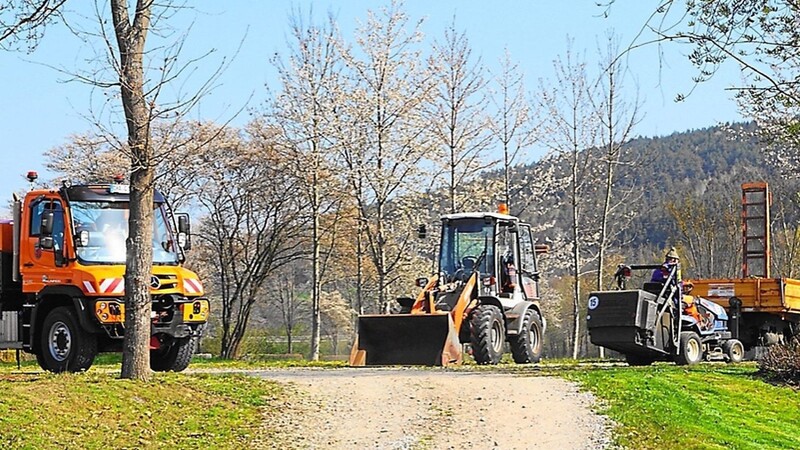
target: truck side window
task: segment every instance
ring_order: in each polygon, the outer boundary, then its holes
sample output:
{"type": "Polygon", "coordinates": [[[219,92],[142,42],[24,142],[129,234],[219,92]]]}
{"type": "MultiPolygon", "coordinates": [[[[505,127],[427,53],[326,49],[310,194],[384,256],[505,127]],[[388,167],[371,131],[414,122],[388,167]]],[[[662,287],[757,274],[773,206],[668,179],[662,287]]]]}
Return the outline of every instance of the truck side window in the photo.
{"type": "Polygon", "coordinates": [[[29,235],[33,237],[39,236],[41,225],[41,217],[47,202],[42,200],[38,200],[31,204],[31,211],[30,220],[29,235]]]}
{"type": "Polygon", "coordinates": [[[59,201],[50,201],[45,199],[34,203],[31,206],[32,209],[30,223],[30,236],[35,237],[39,236],[41,225],[41,218],[44,211],[51,210],[54,212],[53,230],[53,237],[55,242],[56,248],[64,249],[64,232],[65,228],[64,217],[64,211],[59,201]]]}

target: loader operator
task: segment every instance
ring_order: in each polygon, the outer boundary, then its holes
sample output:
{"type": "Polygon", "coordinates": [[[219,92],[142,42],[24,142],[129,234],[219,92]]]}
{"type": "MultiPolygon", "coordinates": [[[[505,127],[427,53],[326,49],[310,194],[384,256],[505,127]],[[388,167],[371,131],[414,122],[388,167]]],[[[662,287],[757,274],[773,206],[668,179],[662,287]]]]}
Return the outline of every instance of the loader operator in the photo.
{"type": "Polygon", "coordinates": [[[501,283],[502,292],[507,293],[513,293],[516,287],[515,281],[517,276],[513,255],[510,250],[506,250],[502,258],[502,268],[501,274],[502,278],[501,283]]]}

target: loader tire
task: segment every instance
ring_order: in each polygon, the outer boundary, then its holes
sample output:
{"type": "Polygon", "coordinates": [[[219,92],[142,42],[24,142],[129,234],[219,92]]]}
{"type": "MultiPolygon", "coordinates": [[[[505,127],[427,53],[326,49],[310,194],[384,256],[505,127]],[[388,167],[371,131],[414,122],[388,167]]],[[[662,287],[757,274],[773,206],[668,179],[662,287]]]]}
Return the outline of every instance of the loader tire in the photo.
{"type": "Polygon", "coordinates": [[[42,324],[38,350],[36,353],[37,361],[42,369],[55,373],[68,372],[79,372],[88,370],[91,366],[97,353],[97,338],[94,334],[87,332],[81,328],[75,314],[71,308],[63,306],[54,309],[48,313],[42,324]]]}
{"type": "Polygon", "coordinates": [[[497,306],[491,305],[482,305],[477,307],[473,313],[470,326],[471,340],[471,345],[474,359],[478,364],[485,365],[489,364],[494,365],[498,364],[502,356],[504,350],[505,332],[504,320],[501,311],[497,306]]]}
{"type": "Polygon", "coordinates": [[[743,361],[745,351],[742,342],[737,339],[730,339],[723,344],[723,351],[727,358],[727,363],[739,363],[743,361]]]}
{"type": "Polygon", "coordinates": [[[187,368],[194,353],[196,342],[194,338],[182,338],[178,339],[173,339],[162,345],[161,349],[151,350],[150,361],[151,370],[158,372],[164,372],[168,371],[181,372],[187,368]]]}
{"type": "Polygon", "coordinates": [[[536,310],[529,308],[525,313],[523,317],[522,328],[519,334],[509,338],[512,355],[515,362],[519,364],[538,363],[541,358],[543,344],[542,321],[540,315],[536,310]]]}
{"type": "Polygon", "coordinates": [[[680,351],[675,357],[676,364],[681,365],[693,365],[701,361],[703,356],[703,347],[699,335],[692,331],[681,332],[680,339],[680,351]]]}

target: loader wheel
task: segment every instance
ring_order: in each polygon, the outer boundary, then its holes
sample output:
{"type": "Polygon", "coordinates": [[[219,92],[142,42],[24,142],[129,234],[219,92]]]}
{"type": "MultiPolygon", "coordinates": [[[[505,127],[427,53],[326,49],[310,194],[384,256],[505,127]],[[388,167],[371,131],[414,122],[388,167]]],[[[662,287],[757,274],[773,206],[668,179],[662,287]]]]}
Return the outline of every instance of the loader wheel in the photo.
{"type": "Polygon", "coordinates": [[[97,353],[97,335],[84,331],[80,326],[71,308],[62,306],[54,309],[46,316],[42,324],[38,350],[36,353],[37,361],[42,369],[56,373],[67,372],[78,372],[88,370],[91,366],[97,353]]]}
{"type": "Polygon", "coordinates": [[[510,337],[509,340],[513,358],[517,364],[538,363],[541,357],[542,349],[542,322],[539,313],[530,307],[525,313],[523,317],[522,328],[519,335],[510,337]]]}
{"type": "Polygon", "coordinates": [[[153,371],[162,372],[170,371],[181,372],[187,368],[193,355],[196,346],[196,342],[194,338],[166,338],[159,349],[155,350],[151,350],[150,359],[150,366],[153,371]]]}
{"type": "Polygon", "coordinates": [[[497,306],[491,305],[482,305],[476,308],[471,319],[471,345],[473,352],[473,358],[479,364],[498,364],[502,356],[504,348],[505,334],[504,320],[501,311],[497,306]]]}
{"type": "Polygon", "coordinates": [[[676,364],[681,365],[693,365],[701,361],[703,354],[703,349],[701,341],[697,333],[690,331],[682,332],[680,338],[680,352],[675,357],[676,364]]]}
{"type": "Polygon", "coordinates": [[[743,345],[740,340],[734,339],[730,339],[723,344],[723,351],[727,358],[727,362],[732,363],[738,363],[743,361],[744,357],[744,349],[743,345]]]}

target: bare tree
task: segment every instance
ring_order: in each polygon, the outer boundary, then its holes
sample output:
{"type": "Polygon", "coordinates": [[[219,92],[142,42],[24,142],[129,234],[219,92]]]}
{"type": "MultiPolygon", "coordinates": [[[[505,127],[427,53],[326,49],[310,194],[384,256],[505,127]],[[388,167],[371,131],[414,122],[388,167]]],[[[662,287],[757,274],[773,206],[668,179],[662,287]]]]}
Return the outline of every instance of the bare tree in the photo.
{"type": "MultiPolygon", "coordinates": [[[[320,328],[320,298],[326,265],[331,253],[330,237],[336,232],[334,228],[325,228],[322,216],[331,213],[338,215],[342,189],[341,178],[336,177],[336,151],[333,134],[335,125],[330,122],[336,118],[335,109],[340,92],[341,57],[336,48],[335,23],[330,16],[326,27],[304,25],[297,12],[290,21],[292,39],[289,43],[288,61],[277,58],[273,61],[281,80],[282,88],[272,106],[272,122],[280,132],[278,139],[280,150],[285,153],[293,174],[297,176],[299,192],[305,197],[310,221],[310,236],[312,275],[312,322],[310,360],[319,360],[320,328]]],[[[326,222],[332,227],[338,224],[338,219],[326,222]]]]}
{"type": "MultiPolygon", "coordinates": [[[[487,83],[483,77],[480,60],[472,61],[472,50],[465,33],[456,31],[454,18],[453,22],[445,31],[443,41],[434,43],[434,59],[440,67],[436,72],[435,79],[437,86],[432,107],[432,118],[433,136],[440,149],[433,163],[440,166],[446,180],[443,184],[447,194],[449,212],[454,213],[462,209],[465,195],[461,191],[464,185],[475,179],[479,172],[493,164],[485,162],[485,153],[492,137],[488,130],[488,117],[485,111],[488,101],[485,91],[487,83]]],[[[438,176],[432,180],[439,180],[438,176]]]]}
{"type": "Polygon", "coordinates": [[[39,40],[42,36],[47,25],[61,18],[61,12],[66,0],[0,0],[0,50],[12,50],[22,43],[27,44],[29,51],[34,49],[39,40]]]}
{"type": "Polygon", "coordinates": [[[620,231],[625,228],[626,219],[624,206],[633,196],[631,190],[621,186],[617,169],[621,166],[630,166],[636,163],[625,153],[625,146],[639,120],[639,106],[638,101],[628,105],[623,96],[624,84],[627,68],[617,56],[619,52],[618,40],[610,33],[606,39],[606,46],[596,95],[591,98],[603,132],[599,133],[599,150],[601,163],[604,167],[604,180],[601,194],[602,198],[599,235],[597,246],[597,260],[596,289],[600,290],[604,288],[603,278],[607,251],[613,238],[618,237],[620,231]]]}
{"type": "Polygon", "coordinates": [[[298,323],[306,312],[307,304],[298,294],[299,287],[294,273],[297,269],[298,261],[285,265],[285,273],[279,274],[274,277],[268,288],[273,293],[270,297],[270,304],[275,306],[280,314],[281,322],[285,331],[287,342],[287,353],[294,353],[294,330],[298,323]]]}
{"type": "Polygon", "coordinates": [[[323,322],[326,334],[330,338],[333,355],[339,355],[339,348],[338,346],[341,336],[351,336],[353,331],[352,322],[352,312],[346,300],[339,291],[334,291],[323,293],[322,300],[323,308],[323,322]]]}
{"type": "Polygon", "coordinates": [[[737,196],[723,197],[706,195],[700,200],[688,198],[679,202],[668,202],[666,208],[674,222],[684,247],[680,253],[686,255],[686,266],[691,269],[694,278],[734,277],[740,272],[742,257],[741,250],[741,208],[737,196]]]}
{"type": "Polygon", "coordinates": [[[497,110],[496,116],[491,123],[492,133],[501,146],[503,155],[502,166],[504,181],[504,201],[512,212],[521,211],[521,207],[514,205],[512,210],[512,198],[516,198],[516,192],[512,192],[511,178],[513,166],[518,163],[520,152],[532,144],[536,138],[533,114],[525,96],[524,76],[520,71],[517,64],[513,62],[507,49],[501,60],[500,73],[494,77],[495,86],[492,101],[497,110]]]}
{"type": "Polygon", "coordinates": [[[153,231],[152,207],[154,196],[155,165],[153,160],[154,152],[150,139],[151,107],[145,94],[144,65],[145,44],[150,25],[153,0],[138,0],[133,17],[126,0],[111,0],[111,10],[119,60],[119,83],[128,136],[128,147],[131,159],[130,183],[131,187],[129,236],[126,242],[127,251],[125,280],[125,315],[126,331],[124,340],[121,377],[148,381],[151,377],[149,348],[151,303],[149,280],[152,263],[152,247],[149,239],[153,231]]]}
{"type": "Polygon", "coordinates": [[[552,151],[561,156],[566,164],[566,179],[569,185],[566,195],[570,210],[571,271],[573,286],[573,358],[577,358],[580,346],[581,329],[580,325],[582,272],[586,262],[584,246],[596,241],[596,231],[586,225],[590,218],[584,209],[584,199],[590,198],[596,185],[592,177],[594,173],[590,149],[595,145],[598,130],[597,117],[590,103],[590,87],[584,61],[575,61],[570,44],[566,56],[557,58],[554,65],[556,75],[550,87],[542,82],[540,104],[541,112],[545,115],[542,137],[543,141],[552,151]]]}
{"type": "Polygon", "coordinates": [[[301,256],[304,250],[299,245],[304,224],[299,213],[303,206],[293,192],[296,188],[296,179],[289,174],[290,170],[283,159],[273,148],[271,142],[260,139],[246,139],[233,130],[227,130],[213,148],[206,151],[204,156],[209,169],[197,174],[198,204],[207,215],[201,223],[199,237],[214,250],[209,253],[216,259],[208,263],[216,268],[214,292],[221,297],[222,307],[221,315],[222,327],[221,358],[232,358],[236,356],[247,328],[254,304],[269,295],[265,290],[268,280],[275,270],[301,256]]]}
{"type": "Polygon", "coordinates": [[[369,11],[367,22],[357,30],[358,52],[342,48],[343,57],[351,79],[340,112],[340,143],[351,193],[362,222],[366,247],[377,274],[379,305],[384,309],[388,307],[388,290],[396,279],[392,274],[402,261],[408,242],[407,228],[392,230],[393,215],[403,216],[392,210],[391,199],[419,188],[419,165],[430,146],[426,134],[429,128],[422,108],[429,102],[433,87],[430,71],[425,68],[418,45],[420,40],[419,23],[408,30],[408,17],[401,9],[400,2],[394,1],[390,6],[381,10],[378,15],[369,11]]]}

